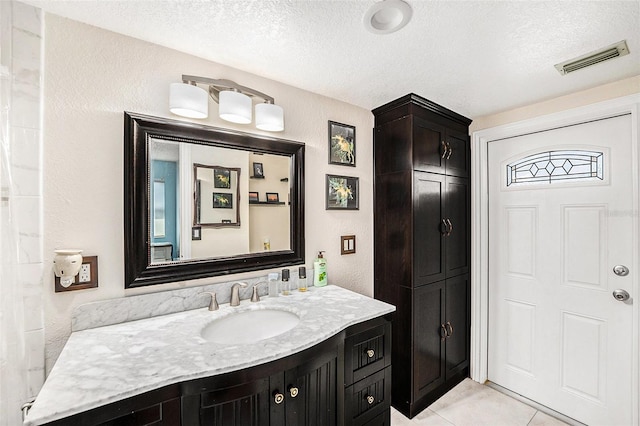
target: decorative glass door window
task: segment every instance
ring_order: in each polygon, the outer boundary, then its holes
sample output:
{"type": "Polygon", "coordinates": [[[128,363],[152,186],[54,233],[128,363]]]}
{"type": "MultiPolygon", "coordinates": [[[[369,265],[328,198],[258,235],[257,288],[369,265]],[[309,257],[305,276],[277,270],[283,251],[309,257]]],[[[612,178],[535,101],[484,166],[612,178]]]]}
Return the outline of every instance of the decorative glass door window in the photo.
{"type": "Polygon", "coordinates": [[[578,180],[585,181],[604,180],[603,153],[594,151],[578,150],[564,150],[562,151],[548,151],[531,155],[507,165],[506,182],[507,186],[525,184],[548,184],[578,180]]]}

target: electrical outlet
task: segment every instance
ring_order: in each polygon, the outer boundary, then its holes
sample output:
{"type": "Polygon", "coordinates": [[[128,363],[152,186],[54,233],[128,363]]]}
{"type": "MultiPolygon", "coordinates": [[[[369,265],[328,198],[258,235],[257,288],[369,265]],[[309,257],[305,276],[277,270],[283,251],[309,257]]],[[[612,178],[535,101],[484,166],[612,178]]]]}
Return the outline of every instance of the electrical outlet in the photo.
{"type": "Polygon", "coordinates": [[[79,283],[86,283],[91,281],[91,264],[89,263],[83,263],[80,270],[79,275],[79,280],[78,278],[79,283]]]}
{"type": "Polygon", "coordinates": [[[60,284],[60,278],[56,277],[54,280],[56,293],[93,288],[98,287],[98,263],[97,256],[83,256],[81,268],[78,274],[75,278],[75,282],[67,287],[62,287],[60,284]]]}

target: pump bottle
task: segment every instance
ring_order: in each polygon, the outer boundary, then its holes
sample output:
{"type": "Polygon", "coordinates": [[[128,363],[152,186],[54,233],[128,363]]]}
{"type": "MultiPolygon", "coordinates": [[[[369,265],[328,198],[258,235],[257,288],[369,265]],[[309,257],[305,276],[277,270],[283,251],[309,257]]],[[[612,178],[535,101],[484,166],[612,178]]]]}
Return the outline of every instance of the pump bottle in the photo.
{"type": "Polygon", "coordinates": [[[324,251],[320,251],[317,258],[314,261],[314,286],[318,287],[327,286],[327,265],[326,260],[323,255],[324,251]]]}

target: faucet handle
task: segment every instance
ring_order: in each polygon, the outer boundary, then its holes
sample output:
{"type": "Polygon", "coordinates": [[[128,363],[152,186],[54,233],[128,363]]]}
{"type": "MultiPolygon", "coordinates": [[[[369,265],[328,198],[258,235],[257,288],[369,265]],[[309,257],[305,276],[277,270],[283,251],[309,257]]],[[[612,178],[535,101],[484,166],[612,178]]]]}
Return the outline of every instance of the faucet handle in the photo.
{"type": "Polygon", "coordinates": [[[253,290],[251,300],[251,302],[259,302],[260,300],[260,298],[258,292],[258,288],[259,284],[257,284],[253,286],[253,290]]]}
{"type": "Polygon", "coordinates": [[[214,311],[219,309],[219,306],[216,297],[216,293],[214,292],[205,292],[202,294],[209,294],[211,297],[210,303],[208,308],[210,312],[211,311],[214,311]]]}

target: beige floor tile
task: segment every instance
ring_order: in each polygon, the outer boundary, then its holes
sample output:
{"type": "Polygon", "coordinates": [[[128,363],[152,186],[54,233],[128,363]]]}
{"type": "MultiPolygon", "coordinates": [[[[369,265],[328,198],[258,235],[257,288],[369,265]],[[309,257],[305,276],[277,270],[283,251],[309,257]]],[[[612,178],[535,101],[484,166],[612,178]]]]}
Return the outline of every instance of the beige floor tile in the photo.
{"type": "Polygon", "coordinates": [[[454,426],[453,424],[444,419],[433,411],[426,409],[412,419],[410,420],[393,408],[391,410],[391,426],[454,426]]]}
{"type": "Polygon", "coordinates": [[[534,416],[537,410],[508,396],[486,386],[477,383],[469,379],[465,380],[429,407],[433,411],[456,426],[526,426],[534,416]]]}
{"type": "Polygon", "coordinates": [[[528,426],[565,426],[568,425],[564,422],[546,414],[542,412],[538,411],[530,422],[528,426]]]}

